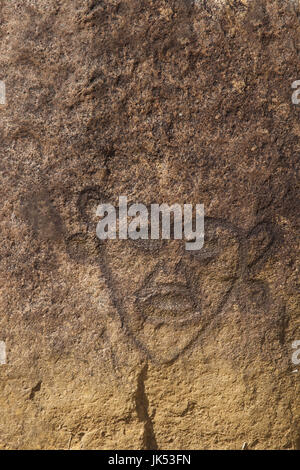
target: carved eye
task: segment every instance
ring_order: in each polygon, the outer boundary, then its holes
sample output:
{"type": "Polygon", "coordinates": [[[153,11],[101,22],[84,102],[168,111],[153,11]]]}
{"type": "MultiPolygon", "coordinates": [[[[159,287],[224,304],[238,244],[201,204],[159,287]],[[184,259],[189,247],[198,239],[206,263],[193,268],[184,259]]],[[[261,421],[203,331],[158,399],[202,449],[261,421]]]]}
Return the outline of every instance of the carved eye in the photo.
{"type": "Polygon", "coordinates": [[[131,239],[128,240],[132,248],[140,251],[143,252],[155,253],[160,251],[163,247],[164,245],[164,241],[162,240],[150,240],[152,239],[145,240],[141,239],[135,240],[130,240],[131,239]]]}
{"type": "Polygon", "coordinates": [[[216,259],[219,254],[220,253],[216,250],[212,250],[204,249],[204,248],[200,250],[192,250],[188,252],[191,256],[205,264],[207,264],[215,259],[216,259]]]}

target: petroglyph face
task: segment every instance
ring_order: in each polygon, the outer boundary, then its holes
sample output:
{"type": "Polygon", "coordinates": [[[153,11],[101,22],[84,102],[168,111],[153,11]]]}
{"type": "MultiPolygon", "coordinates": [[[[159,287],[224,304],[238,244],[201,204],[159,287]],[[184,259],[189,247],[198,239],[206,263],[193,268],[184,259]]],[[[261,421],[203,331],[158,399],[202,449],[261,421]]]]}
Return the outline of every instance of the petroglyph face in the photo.
{"type": "Polygon", "coordinates": [[[239,243],[235,231],[220,221],[207,218],[205,229],[205,245],[201,250],[189,252],[185,251],[184,242],[180,240],[106,240],[102,261],[105,265],[105,274],[116,306],[125,326],[141,348],[145,350],[154,360],[169,361],[178,356],[196,337],[209,319],[218,313],[223,306],[239,275],[239,243]]]}
{"type": "Polygon", "coordinates": [[[134,341],[137,347],[145,352],[148,357],[156,362],[169,362],[175,359],[196,340],[202,330],[218,318],[233,293],[238,303],[247,311],[264,308],[267,297],[267,288],[263,282],[252,279],[249,275],[252,268],[258,261],[262,262],[273,241],[272,235],[267,224],[260,224],[247,233],[224,220],[210,217],[205,217],[205,241],[202,249],[187,252],[184,240],[111,240],[99,241],[96,237],[95,229],[97,220],[93,217],[100,197],[95,189],[88,188],[79,195],[78,207],[81,218],[87,225],[88,231],[84,234],[75,234],[68,239],[67,249],[70,256],[80,262],[91,262],[91,257],[94,257],[106,279],[113,303],[121,319],[124,330],[134,341]]]}

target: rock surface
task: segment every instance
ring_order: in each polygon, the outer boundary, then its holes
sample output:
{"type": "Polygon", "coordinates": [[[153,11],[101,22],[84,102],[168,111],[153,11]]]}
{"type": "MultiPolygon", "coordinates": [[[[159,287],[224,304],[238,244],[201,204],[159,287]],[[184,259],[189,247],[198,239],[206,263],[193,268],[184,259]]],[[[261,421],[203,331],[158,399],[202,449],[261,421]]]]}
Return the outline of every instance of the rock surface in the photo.
{"type": "Polygon", "coordinates": [[[299,372],[292,361],[292,342],[299,339],[298,214],[300,107],[291,103],[291,83],[299,78],[300,12],[297,1],[273,1],[101,0],[3,0],[0,7],[1,79],[6,85],[6,105],[0,105],[1,240],[0,245],[0,340],[6,345],[6,364],[0,365],[0,449],[240,449],[245,441],[250,449],[300,449],[299,372]],[[179,241],[149,243],[119,240],[100,243],[96,236],[96,207],[101,200],[117,204],[119,195],[127,195],[130,203],[204,203],[206,216],[206,243],[201,253],[187,253],[179,241]]]}

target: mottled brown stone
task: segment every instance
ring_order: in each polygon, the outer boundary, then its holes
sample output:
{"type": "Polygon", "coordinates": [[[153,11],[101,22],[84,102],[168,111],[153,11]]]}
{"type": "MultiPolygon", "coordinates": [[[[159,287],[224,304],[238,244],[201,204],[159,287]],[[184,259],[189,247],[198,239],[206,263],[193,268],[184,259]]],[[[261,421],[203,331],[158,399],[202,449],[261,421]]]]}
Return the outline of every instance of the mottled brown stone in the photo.
{"type": "Polygon", "coordinates": [[[0,80],[6,81],[6,105],[0,105],[0,195],[0,341],[5,341],[7,364],[0,366],[0,449],[240,449],[245,441],[248,449],[291,449],[300,447],[299,372],[292,362],[292,342],[299,339],[299,272],[298,260],[300,107],[291,103],[292,81],[299,79],[300,11],[297,1],[282,1],[95,0],[2,0],[0,7],[0,80]],[[204,250],[188,254],[182,241],[99,241],[96,236],[96,206],[103,201],[117,204],[119,195],[127,195],[130,203],[204,203],[206,216],[204,250]]]}

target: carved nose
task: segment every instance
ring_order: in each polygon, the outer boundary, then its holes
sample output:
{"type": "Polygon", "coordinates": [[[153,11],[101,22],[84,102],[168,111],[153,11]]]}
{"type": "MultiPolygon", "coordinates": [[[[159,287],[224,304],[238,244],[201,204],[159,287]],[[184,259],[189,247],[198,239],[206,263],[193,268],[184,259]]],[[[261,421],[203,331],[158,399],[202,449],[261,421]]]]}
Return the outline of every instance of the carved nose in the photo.
{"type": "Polygon", "coordinates": [[[156,273],[153,280],[158,285],[162,284],[164,285],[173,284],[185,286],[188,285],[184,274],[179,268],[179,263],[169,261],[163,263],[160,267],[156,273]]]}

